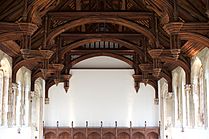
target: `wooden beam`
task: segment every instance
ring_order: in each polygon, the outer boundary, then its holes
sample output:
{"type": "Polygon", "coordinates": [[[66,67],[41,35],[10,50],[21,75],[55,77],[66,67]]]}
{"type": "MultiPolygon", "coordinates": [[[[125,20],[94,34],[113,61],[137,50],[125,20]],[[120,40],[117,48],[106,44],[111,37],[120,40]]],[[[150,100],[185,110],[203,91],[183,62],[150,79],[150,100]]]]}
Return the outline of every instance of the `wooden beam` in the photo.
{"type": "Polygon", "coordinates": [[[49,12],[48,15],[53,17],[56,18],[61,18],[59,19],[74,17],[78,17],[76,18],[83,16],[87,17],[90,16],[117,16],[125,18],[125,17],[130,18],[138,17],[143,18],[149,18],[154,15],[153,14],[152,12],[49,12]]]}
{"type": "Polygon", "coordinates": [[[131,55],[135,54],[135,51],[133,50],[110,50],[112,49],[106,50],[102,49],[101,51],[101,49],[97,49],[89,50],[90,49],[86,50],[87,49],[83,50],[72,50],[68,53],[76,55],[81,55],[91,53],[102,53],[100,52],[107,53],[113,53],[121,55],[131,55]]]}
{"type": "Polygon", "coordinates": [[[65,39],[74,39],[89,38],[99,38],[97,37],[102,38],[118,38],[125,39],[129,38],[134,39],[134,38],[138,39],[144,37],[142,34],[136,33],[92,33],[94,34],[86,33],[61,33],[63,34],[59,35],[65,39]]]}

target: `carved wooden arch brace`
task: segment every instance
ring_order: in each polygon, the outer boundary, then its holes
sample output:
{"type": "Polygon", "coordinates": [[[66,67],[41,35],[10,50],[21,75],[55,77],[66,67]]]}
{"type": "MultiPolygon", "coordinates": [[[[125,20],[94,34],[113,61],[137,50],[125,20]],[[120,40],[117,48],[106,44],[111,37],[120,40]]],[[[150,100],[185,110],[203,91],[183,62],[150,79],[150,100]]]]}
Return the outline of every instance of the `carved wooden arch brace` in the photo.
{"type": "Polygon", "coordinates": [[[45,91],[45,98],[49,98],[48,95],[49,91],[48,93],[50,87],[54,85],[55,84],[54,80],[46,80],[45,91]]]}
{"type": "Polygon", "coordinates": [[[103,16],[99,15],[101,16],[94,16],[84,17],[70,22],[63,25],[59,26],[52,31],[47,37],[47,43],[48,45],[51,44],[52,40],[57,36],[62,33],[72,28],[82,25],[90,23],[109,23],[117,24],[122,25],[131,29],[135,30],[137,32],[141,33],[148,38],[153,45],[155,44],[156,39],[154,35],[148,30],[138,24],[122,18],[116,17],[118,16],[113,17],[103,16]]]}
{"type": "MultiPolygon", "coordinates": [[[[31,70],[31,68],[27,66],[31,64],[28,64],[32,62],[35,64],[37,62],[41,62],[42,60],[41,59],[31,58],[26,60],[21,60],[21,61],[17,63],[13,66],[12,79],[13,82],[16,82],[16,74],[19,69],[23,66],[24,66],[31,70]]],[[[33,66],[35,66],[34,64],[33,66]]]]}
{"type": "Polygon", "coordinates": [[[158,94],[158,88],[157,81],[153,80],[149,80],[148,83],[150,85],[155,89],[155,97],[157,100],[159,95],[158,94]]]}
{"type": "Polygon", "coordinates": [[[35,87],[35,83],[36,79],[40,78],[39,77],[43,78],[43,73],[41,71],[37,73],[33,75],[32,74],[31,81],[31,91],[34,91],[35,87]]]}
{"type": "Polygon", "coordinates": [[[12,40],[20,40],[23,35],[23,33],[13,32],[7,32],[9,33],[4,33],[0,34],[0,42],[2,42],[12,40]]]}
{"type": "Polygon", "coordinates": [[[176,22],[172,22],[163,26],[164,30],[169,34],[175,33],[173,34],[178,34],[181,40],[190,40],[194,41],[198,43],[200,43],[207,47],[209,47],[209,39],[207,37],[200,34],[199,33],[199,32],[204,31],[209,31],[209,23],[198,23],[200,24],[194,23],[190,23],[176,22]]]}
{"type": "Polygon", "coordinates": [[[164,24],[169,23],[173,18],[173,11],[174,11],[172,6],[168,1],[164,0],[144,0],[144,1],[147,6],[147,8],[151,9],[151,10],[155,11],[156,14],[161,17],[161,23],[164,24]]]}
{"type": "Polygon", "coordinates": [[[196,33],[186,32],[180,32],[178,33],[180,37],[180,39],[185,40],[190,40],[195,41],[199,43],[200,43],[209,48],[209,38],[206,37],[202,35],[196,33]]]}
{"type": "Polygon", "coordinates": [[[104,38],[91,38],[93,39],[89,39],[81,40],[77,41],[72,44],[65,46],[66,47],[62,50],[61,51],[61,58],[63,59],[65,54],[71,50],[76,48],[82,45],[89,43],[91,43],[99,41],[109,41],[120,44],[127,48],[135,50],[136,52],[137,53],[142,56],[144,56],[144,54],[141,49],[139,49],[137,45],[132,44],[123,40],[118,39],[104,38]]]}
{"type": "Polygon", "coordinates": [[[132,67],[133,66],[133,62],[130,60],[122,56],[116,54],[110,53],[104,53],[100,52],[102,53],[97,53],[89,54],[82,56],[72,61],[71,64],[72,66],[86,59],[99,56],[107,56],[115,58],[120,60],[123,61],[128,64],[132,67]]]}
{"type": "Polygon", "coordinates": [[[161,72],[161,77],[165,78],[167,80],[168,84],[168,92],[173,92],[172,87],[172,81],[171,77],[168,76],[170,75],[165,74],[167,73],[161,72]]]}
{"type": "Polygon", "coordinates": [[[186,84],[190,84],[191,82],[191,71],[190,66],[186,63],[179,59],[175,60],[175,61],[172,59],[167,58],[165,59],[164,60],[164,61],[170,63],[174,63],[178,66],[182,67],[184,69],[186,76],[186,84]]]}

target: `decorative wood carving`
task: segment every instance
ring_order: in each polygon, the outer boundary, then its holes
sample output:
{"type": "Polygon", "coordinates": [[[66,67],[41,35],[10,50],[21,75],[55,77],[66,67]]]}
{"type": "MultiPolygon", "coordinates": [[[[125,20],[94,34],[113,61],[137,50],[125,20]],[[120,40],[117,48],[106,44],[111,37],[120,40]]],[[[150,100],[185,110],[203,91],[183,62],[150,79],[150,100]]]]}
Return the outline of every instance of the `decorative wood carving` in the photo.
{"type": "Polygon", "coordinates": [[[139,128],[135,127],[125,128],[120,127],[112,128],[100,127],[102,128],[94,128],[88,127],[84,128],[80,128],[72,127],[74,128],[60,127],[45,127],[44,129],[44,133],[45,139],[85,139],[83,138],[92,139],[136,139],[158,139],[159,137],[159,127],[145,127],[139,128]]]}
{"type": "Polygon", "coordinates": [[[171,71],[180,65],[185,71],[186,75],[186,83],[189,84],[191,71],[190,58],[195,55],[204,48],[209,46],[209,40],[208,5],[208,1],[193,1],[193,5],[190,4],[189,0],[179,1],[174,0],[173,2],[166,0],[146,0],[142,1],[132,0],[127,1],[123,0],[119,1],[115,0],[110,1],[106,0],[99,1],[95,0],[88,1],[76,0],[63,1],[49,0],[38,1],[30,3],[26,1],[12,0],[8,0],[0,4],[0,49],[5,52],[13,58],[13,82],[16,81],[16,73],[18,69],[24,66],[32,70],[32,79],[43,76],[40,71],[51,73],[45,77],[46,83],[46,97],[50,86],[61,81],[65,83],[65,89],[68,90],[69,84],[67,79],[70,78],[68,74],[73,65],[81,61],[94,56],[100,56],[104,55],[109,56],[125,61],[134,69],[135,73],[133,77],[135,81],[135,88],[138,92],[140,82],[148,83],[157,88],[157,80],[162,77],[168,80],[169,91],[172,92],[171,81],[171,71]],[[54,63],[64,66],[58,70],[49,66],[54,63]],[[108,44],[104,48],[104,43],[108,44]]]}

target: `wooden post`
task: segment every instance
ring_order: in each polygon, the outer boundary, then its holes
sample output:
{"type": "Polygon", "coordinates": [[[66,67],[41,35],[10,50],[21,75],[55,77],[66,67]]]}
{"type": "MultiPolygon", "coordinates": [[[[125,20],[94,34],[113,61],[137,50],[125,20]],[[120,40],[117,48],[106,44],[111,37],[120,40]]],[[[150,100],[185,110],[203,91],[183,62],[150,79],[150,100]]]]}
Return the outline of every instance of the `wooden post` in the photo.
{"type": "Polygon", "coordinates": [[[130,121],[130,139],[132,139],[132,121],[130,121]]]}
{"type": "Polygon", "coordinates": [[[102,132],[103,128],[103,122],[101,120],[101,124],[100,135],[101,139],[103,138],[103,130],[102,132]]]}
{"type": "Polygon", "coordinates": [[[74,135],[73,131],[73,127],[74,129],[73,124],[73,120],[71,123],[71,139],[75,138],[74,137],[74,136],[73,133],[74,135]]]}
{"type": "Polygon", "coordinates": [[[88,138],[88,121],[86,121],[86,129],[85,133],[86,139],[88,138]]]}
{"type": "Polygon", "coordinates": [[[59,130],[58,132],[59,128],[58,130],[59,126],[59,121],[57,121],[57,128],[56,133],[56,137],[58,137],[58,134],[59,130]]]}
{"type": "Polygon", "coordinates": [[[118,136],[117,133],[118,135],[117,130],[117,121],[115,121],[115,135],[116,139],[118,138],[118,136]]]}

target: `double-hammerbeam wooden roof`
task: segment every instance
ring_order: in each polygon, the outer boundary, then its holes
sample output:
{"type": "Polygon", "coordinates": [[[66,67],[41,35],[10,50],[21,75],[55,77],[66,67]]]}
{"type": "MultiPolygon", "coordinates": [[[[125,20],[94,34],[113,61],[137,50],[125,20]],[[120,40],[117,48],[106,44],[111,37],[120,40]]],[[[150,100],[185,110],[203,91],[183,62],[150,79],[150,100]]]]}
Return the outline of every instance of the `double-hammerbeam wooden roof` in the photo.
{"type": "Polygon", "coordinates": [[[110,56],[121,60],[129,64],[135,71],[134,77],[136,91],[138,91],[140,82],[152,85],[156,90],[156,97],[158,97],[157,88],[157,80],[163,77],[168,81],[169,87],[169,91],[172,91],[171,82],[172,80],[171,71],[178,66],[182,67],[186,73],[186,83],[190,84],[190,58],[195,55],[205,47],[209,47],[209,0],[114,0],[5,0],[0,0],[0,49],[5,52],[13,58],[13,82],[15,82],[15,74],[23,65],[32,71],[32,85],[38,77],[43,77],[46,81],[46,97],[48,97],[48,91],[49,87],[60,82],[64,82],[65,89],[68,90],[70,77],[69,72],[72,67],[77,63],[88,58],[98,56],[110,56]]]}

